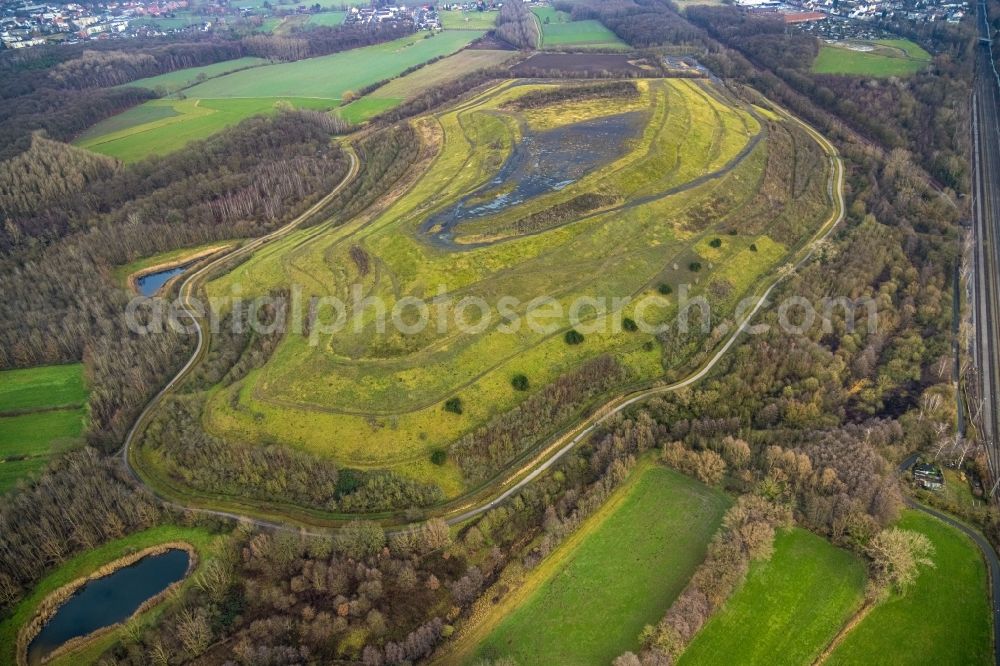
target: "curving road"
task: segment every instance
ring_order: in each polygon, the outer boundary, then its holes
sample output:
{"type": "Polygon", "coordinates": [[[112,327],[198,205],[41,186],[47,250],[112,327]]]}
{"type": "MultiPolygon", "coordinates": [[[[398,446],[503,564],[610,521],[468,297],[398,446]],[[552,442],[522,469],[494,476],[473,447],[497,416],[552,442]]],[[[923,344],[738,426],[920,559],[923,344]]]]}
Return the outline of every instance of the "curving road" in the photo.
{"type": "MultiPolygon", "coordinates": [[[[285,236],[318,212],[334,198],[358,174],[359,160],[353,148],[345,142],[344,147],[350,160],[350,166],[348,172],[337,186],[311,207],[287,224],[238,248],[214,258],[185,279],[179,288],[179,298],[183,311],[193,322],[197,335],[197,342],[191,357],[177,373],[146,405],[127,434],[119,453],[127,471],[137,483],[146,487],[164,504],[205,514],[238,519],[245,519],[241,514],[183,506],[171,501],[160,494],[142,478],[132,464],[131,455],[136,437],[146,426],[152,413],[162,402],[165,396],[177,387],[188,375],[207,350],[207,336],[190,301],[196,285],[215,269],[232,260],[248,255],[266,245],[285,236]]],[[[279,523],[254,519],[257,524],[273,527],[282,527],[279,523]]]]}
{"type": "MultiPolygon", "coordinates": [[[[489,510],[514,495],[551,467],[564,455],[578,445],[604,421],[640,401],[689,386],[706,376],[748,328],[753,318],[768,302],[769,297],[782,281],[811,258],[818,247],[844,219],[845,209],[843,194],[844,175],[843,164],[835,147],[813,128],[775,105],[785,117],[801,126],[827,152],[831,168],[827,194],[834,205],[834,210],[810,241],[803,246],[798,257],[777,270],[778,277],[760,294],[753,306],[723,344],[702,367],[681,381],[627,393],[610,400],[567,432],[560,435],[503,480],[437,507],[429,517],[440,517],[450,524],[457,524],[489,510]]],[[[328,531],[308,531],[318,523],[326,527],[357,518],[347,515],[340,518],[296,521],[284,515],[274,520],[261,518],[257,507],[234,500],[230,505],[248,509],[247,513],[185,505],[171,500],[145,481],[133,466],[131,456],[133,442],[163,398],[183,380],[205,352],[206,336],[198,319],[188,306],[195,287],[211,270],[234,258],[250,253],[290,232],[329,201],[357,173],[357,157],[351,152],[352,170],[333,192],[286,226],[210,262],[185,279],[180,288],[181,303],[196,327],[198,339],[194,353],[181,370],[147,405],[128,434],[121,450],[121,456],[129,472],[138,483],[145,486],[165,505],[202,514],[240,520],[263,527],[324,536],[328,531]]],[[[382,523],[399,524],[398,516],[391,516],[382,523]]]]}

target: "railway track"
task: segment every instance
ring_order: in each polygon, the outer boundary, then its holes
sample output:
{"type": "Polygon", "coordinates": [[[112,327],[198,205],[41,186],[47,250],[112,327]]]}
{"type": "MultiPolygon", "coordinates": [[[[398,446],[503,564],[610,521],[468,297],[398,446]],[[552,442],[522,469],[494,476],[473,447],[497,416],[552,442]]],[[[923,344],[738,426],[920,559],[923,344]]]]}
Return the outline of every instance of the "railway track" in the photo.
{"type": "Polygon", "coordinates": [[[980,36],[972,101],[973,175],[973,207],[975,248],[973,289],[975,336],[974,358],[977,369],[981,406],[978,426],[987,451],[991,472],[997,481],[991,489],[992,496],[1000,483],[1000,425],[997,401],[1000,396],[1000,275],[1000,168],[1000,120],[997,115],[1000,104],[1000,80],[994,62],[985,2],[981,0],[978,7],[980,36]]]}

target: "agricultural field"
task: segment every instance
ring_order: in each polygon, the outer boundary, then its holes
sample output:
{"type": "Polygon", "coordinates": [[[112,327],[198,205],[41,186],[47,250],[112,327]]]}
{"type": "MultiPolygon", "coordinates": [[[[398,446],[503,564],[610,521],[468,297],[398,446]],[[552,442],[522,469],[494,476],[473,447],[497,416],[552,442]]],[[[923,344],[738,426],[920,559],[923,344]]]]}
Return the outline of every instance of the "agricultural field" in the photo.
{"type": "Polygon", "coordinates": [[[207,81],[188,90],[188,97],[206,99],[223,98],[310,97],[339,100],[345,92],[362,88],[374,82],[393,77],[409,67],[459,50],[481,35],[481,31],[467,30],[443,31],[429,38],[420,33],[382,44],[346,51],[326,56],[272,65],[250,71],[239,72],[207,81]]]}
{"type": "MultiPolygon", "coordinates": [[[[410,36],[390,42],[311,59],[254,67],[213,78],[185,90],[184,99],[155,99],[101,122],[77,138],[75,145],[129,162],[155,154],[165,154],[178,150],[190,141],[205,138],[248,117],[275,112],[276,104],[287,102],[297,108],[328,110],[336,108],[345,93],[397,75],[411,66],[458,50],[483,33],[476,31],[445,31],[427,40],[421,35],[410,36]]],[[[188,69],[172,73],[177,80],[186,80],[188,69]]]]}
{"type": "Polygon", "coordinates": [[[677,663],[686,666],[723,663],[758,664],[811,664],[862,603],[866,579],[864,565],[854,554],[835,547],[824,539],[800,528],[793,528],[776,535],[774,554],[770,560],[752,564],[745,583],[699,633],[677,663]]]}
{"type": "Polygon", "coordinates": [[[934,546],[934,568],[923,568],[914,585],[904,596],[893,596],[875,607],[844,639],[833,652],[826,663],[831,665],[866,663],[882,663],[903,666],[921,664],[994,664],[987,571],[980,551],[965,535],[933,517],[914,511],[907,511],[899,523],[899,527],[925,534],[934,546]]]}
{"type": "Polygon", "coordinates": [[[152,77],[145,78],[130,82],[126,86],[146,88],[153,91],[161,90],[167,93],[173,93],[184,88],[189,87],[205,79],[212,78],[243,69],[259,66],[267,63],[266,59],[255,57],[244,57],[203,66],[183,69],[152,77]]]}
{"type": "Polygon", "coordinates": [[[466,29],[489,30],[494,27],[499,13],[495,11],[482,12],[478,11],[448,10],[443,9],[439,11],[442,27],[447,30],[456,29],[466,29]]]}
{"type": "Polygon", "coordinates": [[[459,637],[459,654],[448,655],[448,663],[473,663],[482,658],[511,657],[519,664],[608,664],[623,652],[638,649],[639,635],[645,625],[657,622],[684,587],[701,560],[731,501],[725,494],[659,465],[636,470],[626,486],[618,491],[598,513],[530,573],[509,599],[503,599],[468,637],[459,637]],[[460,649],[471,641],[474,649],[460,649]],[[469,640],[485,634],[479,643],[469,640]]]}
{"type": "Polygon", "coordinates": [[[87,393],[81,363],[0,372],[0,494],[15,486],[18,480],[42,469],[53,454],[78,446],[81,442],[85,423],[87,393]]]}
{"type": "Polygon", "coordinates": [[[321,12],[310,15],[306,23],[311,26],[338,26],[342,24],[347,15],[346,11],[328,11],[326,12],[321,12]]]}
{"type": "Polygon", "coordinates": [[[909,40],[899,39],[864,42],[854,41],[823,44],[812,68],[815,73],[876,77],[907,76],[923,69],[931,60],[931,55],[918,45],[909,40]]]}
{"type": "Polygon", "coordinates": [[[618,38],[612,31],[596,20],[573,21],[568,13],[556,10],[550,7],[536,7],[531,10],[537,18],[541,32],[541,48],[586,47],[598,47],[602,48],[619,47],[624,49],[628,46],[618,38]]]}
{"type": "Polygon", "coordinates": [[[152,100],[99,123],[78,138],[73,144],[130,163],[155,154],[164,155],[178,150],[191,141],[206,138],[249,117],[276,112],[280,104],[287,103],[296,108],[327,110],[336,106],[337,100],[316,98],[284,97],[264,97],[232,99],[162,99],[152,100]]]}
{"type": "MultiPolygon", "coordinates": [[[[689,298],[705,295],[719,319],[731,315],[738,300],[768,284],[772,274],[831,218],[830,165],[822,147],[796,121],[729,102],[710,82],[667,78],[626,84],[633,94],[619,99],[576,97],[555,84],[504,82],[461,104],[413,121],[429,155],[408,177],[409,188],[389,199],[378,213],[291,233],[207,286],[208,296],[226,296],[238,285],[245,298],[297,284],[303,297],[339,298],[348,305],[356,292],[383,301],[387,314],[395,308],[403,326],[379,327],[375,307],[353,310],[350,324],[338,328],[329,309],[308,330],[287,333],[267,362],[237,382],[207,391],[201,425],[215,436],[242,442],[280,442],[360,470],[385,469],[436,485],[453,497],[476,484],[453,447],[458,438],[534,397],[558,379],[605,359],[615,370],[603,379],[619,388],[681,376],[703,338],[700,326],[685,343],[663,347],[652,330],[675,319],[682,285],[689,298]],[[428,321],[446,323],[411,331],[412,301],[428,298],[428,321]],[[455,324],[457,303],[468,297],[486,302],[485,314],[458,312],[466,326],[455,324]],[[615,325],[619,318],[642,318],[652,328],[636,331],[615,325]],[[585,304],[576,323],[565,316],[573,303],[585,304]],[[522,390],[511,385],[518,374],[528,381],[522,390]],[[516,301],[510,313],[497,314],[512,297],[516,301]]],[[[139,449],[138,463],[155,471],[158,461],[139,449]]],[[[546,421],[547,434],[563,425],[546,421]]]]}
{"type": "Polygon", "coordinates": [[[517,57],[518,53],[513,51],[478,49],[465,49],[411,73],[393,80],[360,99],[338,109],[338,113],[347,120],[356,123],[366,120],[411,98],[430,88],[461,77],[475,70],[502,65],[517,57]]]}

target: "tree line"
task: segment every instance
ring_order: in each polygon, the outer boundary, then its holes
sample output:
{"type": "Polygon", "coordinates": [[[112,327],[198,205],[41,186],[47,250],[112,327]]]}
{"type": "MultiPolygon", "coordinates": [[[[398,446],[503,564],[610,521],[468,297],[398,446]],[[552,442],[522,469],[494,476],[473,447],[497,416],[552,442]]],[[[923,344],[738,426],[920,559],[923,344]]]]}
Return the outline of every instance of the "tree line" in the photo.
{"type": "Polygon", "coordinates": [[[460,467],[464,476],[472,483],[479,483],[494,476],[519,455],[529,449],[543,437],[551,434],[584,409],[592,399],[621,384],[627,377],[627,370],[614,356],[602,355],[561,376],[525,400],[513,409],[500,415],[460,439],[449,447],[449,454],[460,467]]]}
{"type": "Polygon", "coordinates": [[[510,0],[501,6],[496,22],[495,33],[499,38],[520,49],[537,49],[541,40],[538,24],[532,13],[522,0],[510,0]]]}

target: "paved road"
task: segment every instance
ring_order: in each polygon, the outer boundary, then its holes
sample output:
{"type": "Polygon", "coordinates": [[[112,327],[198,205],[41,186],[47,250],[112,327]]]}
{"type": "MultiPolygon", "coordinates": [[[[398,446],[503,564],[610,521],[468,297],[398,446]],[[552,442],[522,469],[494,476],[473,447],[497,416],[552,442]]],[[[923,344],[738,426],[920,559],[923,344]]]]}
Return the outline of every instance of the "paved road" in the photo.
{"type": "MultiPolygon", "coordinates": [[[[1000,274],[1000,168],[1000,125],[998,121],[998,106],[1000,102],[1000,80],[994,65],[991,43],[981,41],[978,48],[973,96],[974,238],[974,276],[973,289],[975,332],[974,358],[978,372],[981,405],[973,405],[973,413],[981,409],[979,428],[986,446],[991,470],[995,478],[1000,478],[1000,412],[996,403],[1000,397],[1000,274]]],[[[986,40],[990,37],[984,4],[979,2],[980,36],[986,40]]]]}
{"type": "MultiPolygon", "coordinates": [[[[918,510],[934,517],[961,531],[974,541],[979,548],[988,566],[990,583],[990,595],[993,618],[994,658],[996,666],[1000,666],[1000,559],[992,545],[988,542],[982,534],[956,519],[937,510],[919,503],[909,497],[904,496],[907,505],[913,509],[918,510]]],[[[915,462],[919,455],[915,453],[911,455],[902,462],[898,469],[900,474],[905,473],[915,462]]]]}
{"type": "MultiPolygon", "coordinates": [[[[827,193],[835,205],[834,212],[811,240],[800,251],[797,259],[779,269],[777,279],[767,287],[726,341],[700,369],[681,381],[668,385],[662,385],[622,395],[609,401],[568,432],[556,437],[551,443],[502,481],[438,507],[433,515],[443,518],[450,524],[459,523],[491,509],[518,492],[557,462],[560,458],[579,444],[604,421],[640,401],[692,385],[707,375],[749,326],[753,318],[767,303],[775,288],[789,275],[811,258],[815,250],[843,220],[845,213],[843,194],[843,165],[833,145],[812,128],[787,113],[782,112],[792,121],[803,127],[827,152],[831,170],[827,193]]],[[[130,455],[133,442],[165,395],[176,387],[197,363],[207,347],[206,336],[197,318],[192,315],[198,336],[195,352],[179,373],[154,398],[143,411],[130,431],[122,448],[121,455],[129,472],[137,482],[147,487],[166,505],[197,513],[240,520],[264,527],[320,535],[328,531],[312,531],[309,523],[289,519],[269,520],[250,514],[254,507],[233,502],[234,506],[247,506],[247,513],[183,505],[173,501],[145,482],[133,467],[130,455]]],[[[214,260],[186,278],[180,289],[181,302],[187,304],[197,283],[214,268],[231,259],[250,253],[288,233],[327,202],[356,173],[357,163],[352,152],[352,170],[338,188],[311,209],[285,227],[214,260]]],[[[328,524],[343,521],[319,519],[313,522],[328,524]]]]}

